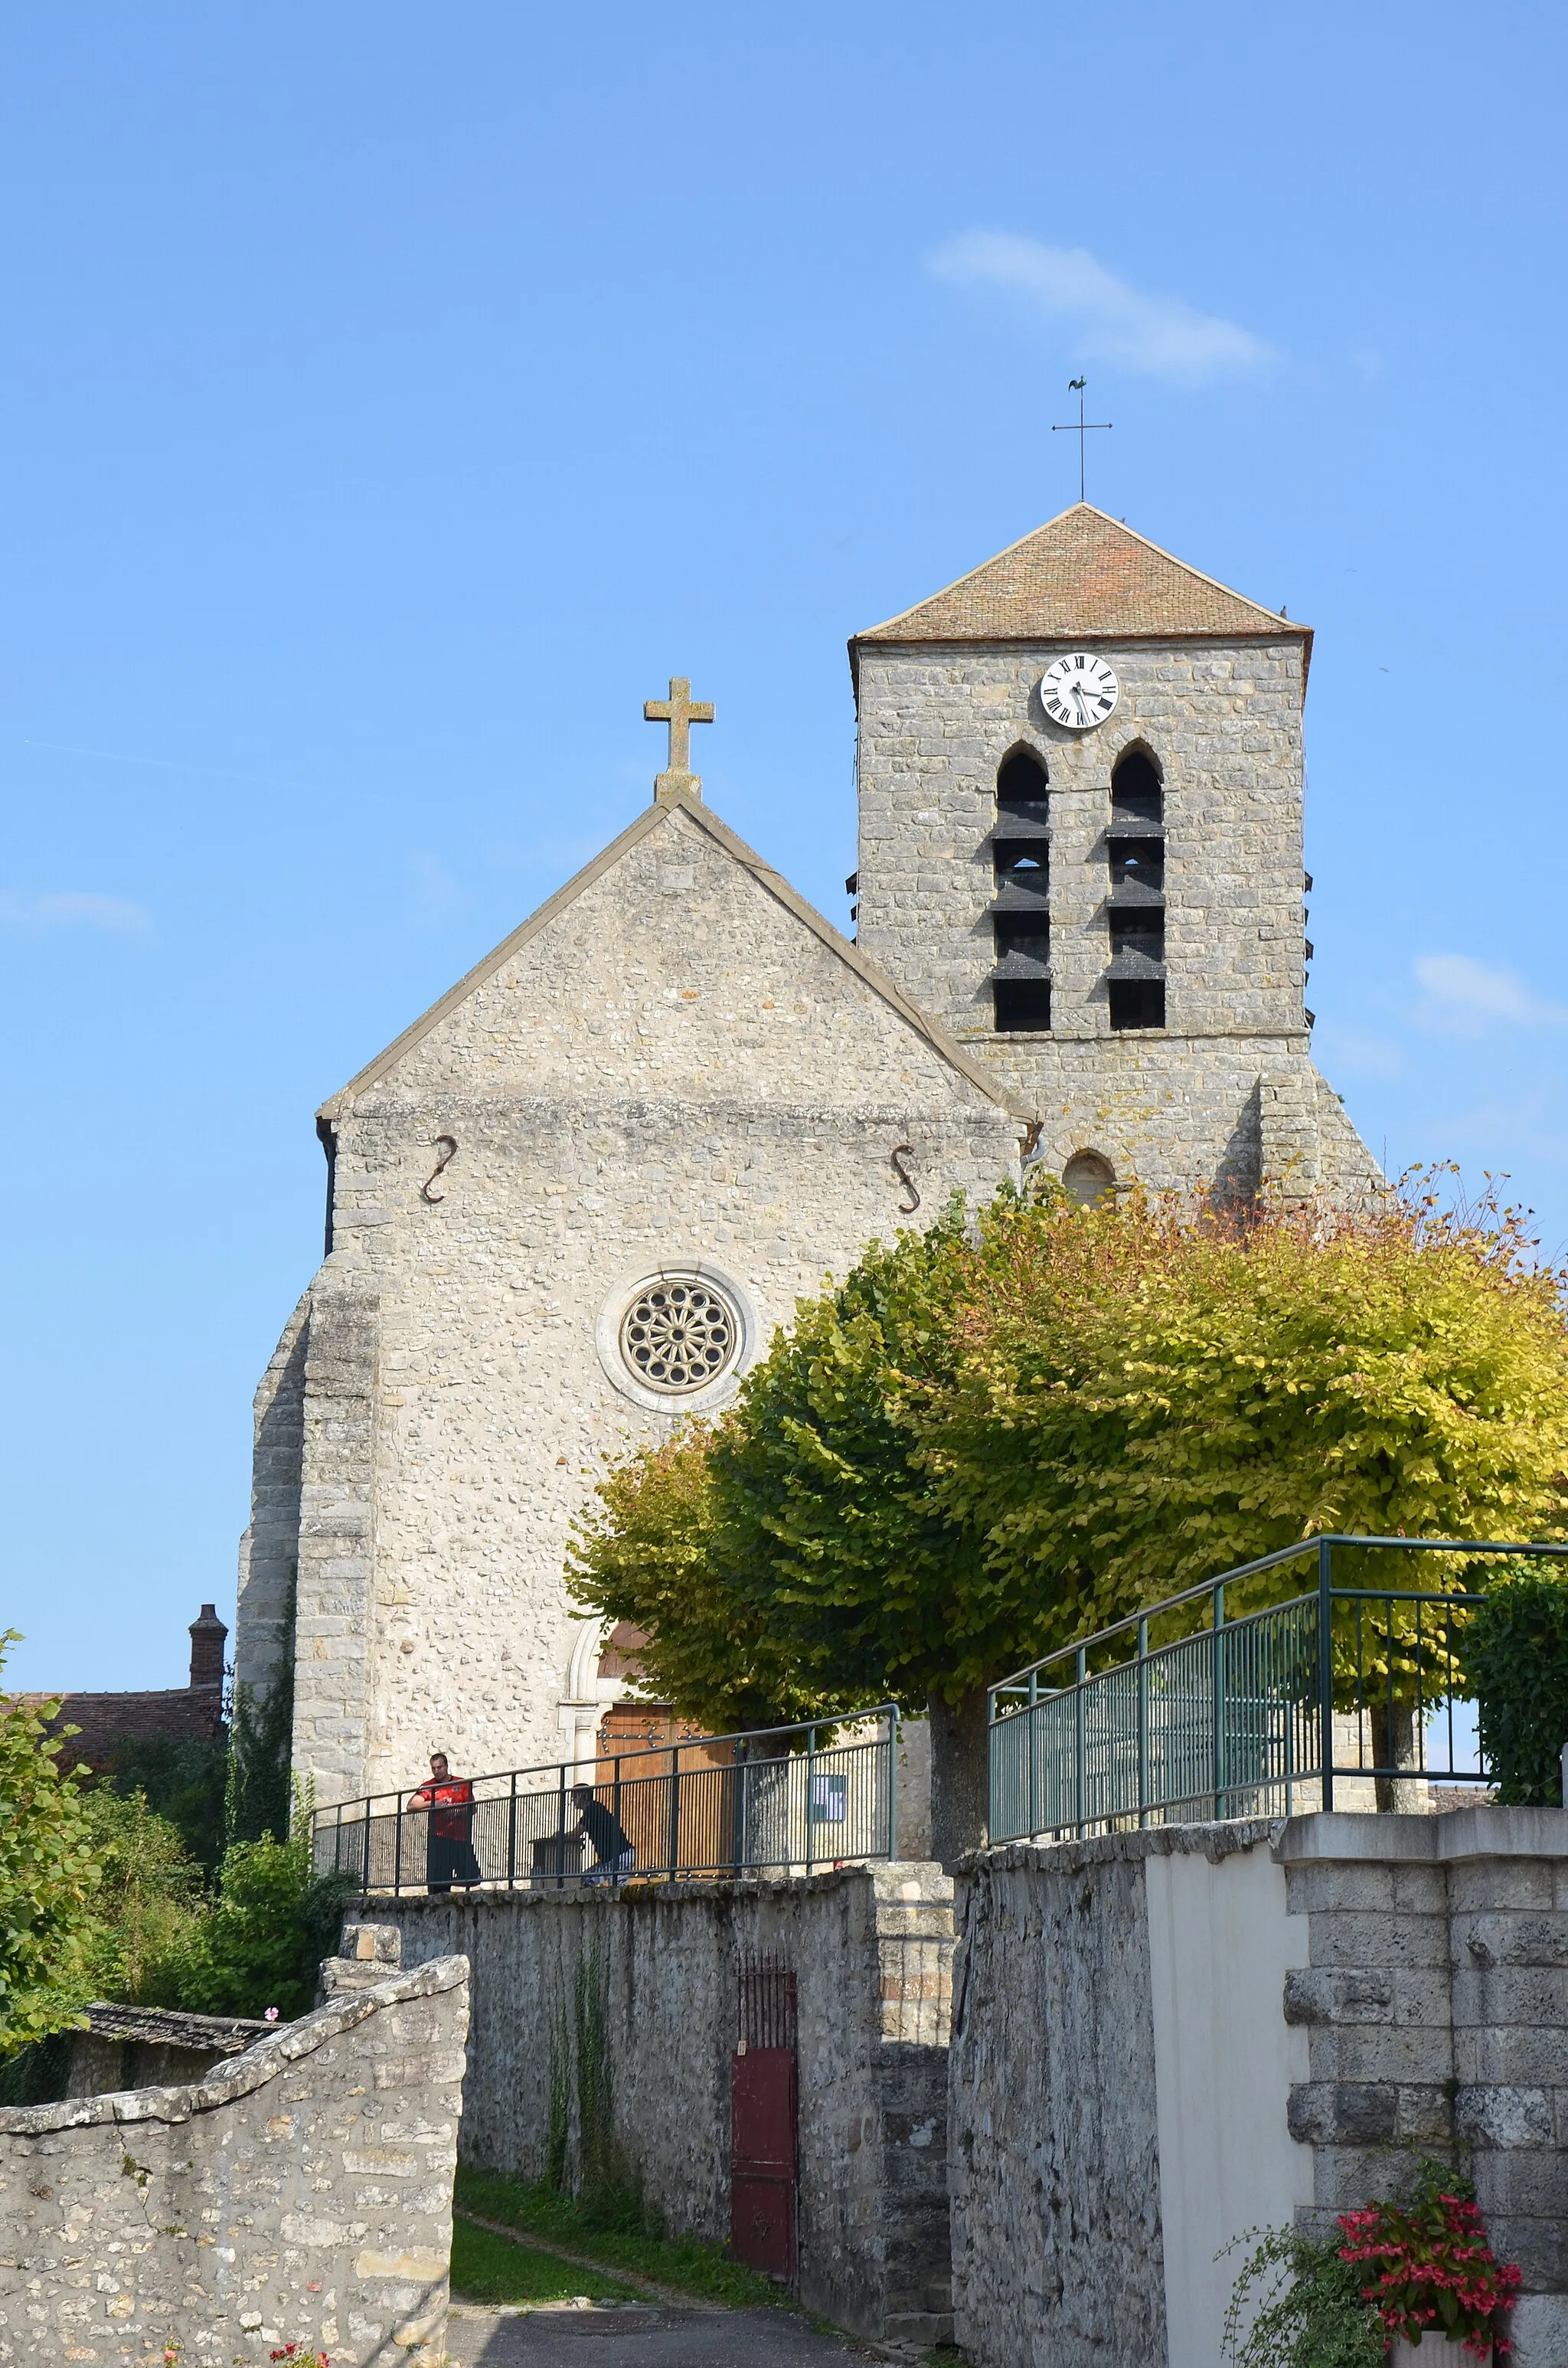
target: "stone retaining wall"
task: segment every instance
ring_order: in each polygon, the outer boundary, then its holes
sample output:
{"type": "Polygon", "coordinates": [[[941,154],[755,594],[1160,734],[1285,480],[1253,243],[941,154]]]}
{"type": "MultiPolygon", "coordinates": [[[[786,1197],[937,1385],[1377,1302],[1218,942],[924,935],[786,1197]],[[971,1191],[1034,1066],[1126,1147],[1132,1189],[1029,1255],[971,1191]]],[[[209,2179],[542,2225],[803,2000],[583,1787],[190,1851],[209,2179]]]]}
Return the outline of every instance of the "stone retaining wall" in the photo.
{"type": "Polygon", "coordinates": [[[614,2135],[626,2167],[674,2232],[725,2247],[731,2237],[731,2085],[745,1970],[772,1964],[794,1975],[798,2056],[798,2287],[803,2300],[839,2324],[869,2335],[937,2341],[950,2334],[946,2157],[947,2053],[952,1938],[951,1882],[930,1863],[903,1861],[787,1883],[667,1884],[374,1901],[363,1912],[401,1926],[404,1963],[460,1951],[472,1964],[473,2017],[462,2146],[463,2158],[533,2180],[548,2169],[553,2078],[571,2090],[570,2168],[578,2171],[584,2015],[603,2036],[614,2135]]]}
{"type": "Polygon", "coordinates": [[[404,2368],[423,2346],[438,2358],[444,2338],[455,2155],[468,2017],[466,1964],[449,1956],[335,2002],[274,2033],[194,2085],[129,2091],[0,2113],[0,2357],[6,2368],[59,2368],[63,2362],[140,2368],[177,2340],[181,2368],[232,2368],[291,2342],[324,2347],[338,2368],[404,2368]]]}
{"type": "Polygon", "coordinates": [[[1312,1815],[1284,1823],[1180,1827],[977,1856],[960,1876],[950,2100],[953,2261],[958,2341],[983,2368],[1214,2368],[1236,2260],[1214,2257],[1250,2226],[1303,2221],[1331,2227],[1335,2214],[1389,2190],[1415,2153],[1471,2146],[1477,2193],[1496,2253],[1524,2269],[1512,2368],[1568,2368],[1568,1812],[1482,1807],[1439,1816],[1312,1815]]]}

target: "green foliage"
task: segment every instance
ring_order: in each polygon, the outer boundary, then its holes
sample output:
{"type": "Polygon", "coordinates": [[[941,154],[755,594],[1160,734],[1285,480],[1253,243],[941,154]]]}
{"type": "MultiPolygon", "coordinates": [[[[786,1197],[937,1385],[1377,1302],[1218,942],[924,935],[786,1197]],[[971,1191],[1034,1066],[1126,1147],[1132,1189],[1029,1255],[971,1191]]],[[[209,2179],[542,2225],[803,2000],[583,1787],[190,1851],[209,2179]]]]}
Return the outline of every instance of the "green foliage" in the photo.
{"type": "Polygon", "coordinates": [[[1484,1604],[1469,1616],[1465,1646],[1466,1669],[1479,1700],[1480,1745],[1497,1782],[1499,1801],[1506,1804],[1561,1805],[1562,1796],[1561,1750],[1568,1739],[1568,1571],[1559,1565],[1513,1565],[1491,1583],[1484,1604]]]}
{"type": "Polygon", "coordinates": [[[617,2302],[631,2300],[631,2291],[600,2270],[588,2271],[547,2251],[476,2226],[460,2215],[454,2218],[450,2273],[453,2294],[460,2299],[485,2304],[515,2304],[572,2299],[585,2293],[594,2301],[617,2302]]]}
{"type": "Polygon", "coordinates": [[[234,1690],[228,1757],[224,1834],[227,1845],[259,1841],[267,1836],[278,1842],[289,1835],[293,1811],[290,1773],[293,1704],[292,1662],[286,1662],[260,1700],[247,1684],[237,1684],[234,1690]]]}
{"type": "MultiPolygon", "coordinates": [[[[1019,1610],[1045,1596],[1085,1628],[1272,1549],[1324,1531],[1445,1536],[1562,1536],[1568,1451],[1568,1350],[1557,1274],[1532,1265],[1517,1219],[1494,1205],[1446,1216],[1430,1190],[1365,1216],[1274,1208],[1189,1220],[1138,1196],[1081,1209],[1056,1196],[991,1220],[955,1316],[961,1345],[954,1382],[914,1405],[937,1500],[953,1521],[984,1531],[987,1574],[1019,1610]]],[[[1462,1571],[1427,1572],[1412,1557],[1405,1586],[1461,1583],[1462,1571]]],[[[1392,1642],[1396,1692],[1415,1679],[1399,1632],[1392,1642]]]]}
{"type": "Polygon", "coordinates": [[[1230,2301],[1223,2332],[1222,2355],[1244,2368],[1382,2368],[1390,2340],[1402,2335],[1417,2343],[1428,2332],[1489,2360],[1522,2279],[1517,2267],[1498,2265],[1493,2258],[1467,2175],[1449,2165],[1418,2156],[1410,2166],[1402,2194],[1340,2215],[1332,2237],[1317,2241],[1299,2228],[1254,2229],[1224,2250],[1250,2244],[1230,2301]]]}
{"type": "Polygon", "coordinates": [[[549,2057],[545,2184],[553,2193],[571,2194],[584,2226],[603,2231],[635,2231],[643,2227],[646,2219],[639,2180],[617,2135],[607,1991],[608,1966],[597,1943],[589,1943],[567,1977],[558,1961],[551,1987],[549,2057]]]}
{"type": "Polygon", "coordinates": [[[665,1446],[642,1451],[608,1473],[574,1540],[569,1583],[584,1607],[644,1627],[653,1639],[640,1656],[648,1688],[712,1726],[747,1726],[810,1717],[855,1697],[885,1696],[921,1709],[935,1687],[961,1691],[987,1641],[963,1635],[960,1615],[982,1587],[976,1547],[934,1508],[900,1399],[911,1375],[926,1382],[947,1368],[951,1258],[964,1245],[962,1210],[956,1205],[929,1233],[871,1245],[844,1284],[798,1306],[793,1332],[780,1333],[743,1385],[738,1405],[715,1426],[690,1425],[665,1446]]]}
{"type": "Polygon", "coordinates": [[[176,1828],[189,1855],[210,1875],[216,1873],[224,1844],[225,1806],[229,1763],[229,1739],[222,1732],[210,1738],[121,1737],[111,1748],[106,1775],[113,1791],[127,1800],[140,1796],[149,1809],[176,1828]]]}
{"type": "MultiPolygon", "coordinates": [[[[45,1721],[59,1713],[58,1702],[36,1709],[20,1701],[0,1702],[0,2059],[78,2021],[81,1989],[92,1939],[95,1896],[100,1880],[85,1812],[79,1770],[62,1770],[59,1761],[65,1739],[49,1736],[45,1721]]],[[[0,1660],[17,1635],[7,1631],[0,1638],[0,1660]]]]}
{"type": "Polygon", "coordinates": [[[1426,2331],[1458,2343],[1480,2360],[1492,2361],[1503,2315],[1511,2308],[1523,2279],[1517,2265],[1499,2265],[1493,2256],[1469,2179],[1430,2157],[1417,2158],[1405,2197],[1383,2201],[1340,2216],[1341,2260],[1357,2268],[1368,2300],[1377,2311],[1385,2341],[1402,2336],[1418,2344],[1426,2331]]]}
{"type": "MultiPolygon", "coordinates": [[[[650,1688],[710,1725],[761,1724],[884,1694],[911,1708],[937,1694],[955,1703],[988,1679],[1196,1580],[1320,1531],[1562,1538],[1568,1452],[1568,1357],[1560,1275],[1534,1265],[1517,1219],[1493,1202],[1445,1214],[1430,1184],[1368,1216],[1275,1207],[1199,1214],[1133,1194],[1079,1208],[1053,1187],[1028,1201],[1004,1190],[970,1227],[956,1207],[929,1234],[871,1246],[845,1283],[801,1305],[723,1417],[608,1471],[574,1543],[571,1588],[583,1607],[653,1632],[642,1662],[650,1688]]],[[[1363,1678],[1391,1676],[1396,1704],[1432,1691],[1436,1673],[1398,1616],[1381,1638],[1369,1623],[1363,1678]]],[[[1463,1586],[1469,1574],[1453,1559],[1428,1572],[1415,1556],[1399,1573],[1403,1587],[1463,1586]]],[[[1233,1610],[1300,1588],[1299,1572],[1239,1593],[1233,1610]]],[[[1356,1584],[1355,1557],[1346,1555],[1335,1577],[1356,1584]]]]}
{"type": "Polygon", "coordinates": [[[1385,2334],[1375,2307],[1363,2296],[1360,2269],[1341,2260],[1339,2234],[1320,2243],[1297,2227],[1250,2230],[1237,2244],[1250,2245],[1231,2298],[1223,2331],[1222,2357],[1243,2368],[1385,2368],[1385,2334]]]}
{"type": "Polygon", "coordinates": [[[643,2207],[637,2224],[606,2229],[582,2203],[543,2182],[528,2183],[460,2163],[456,2175],[456,2200],[461,2207],[603,2262],[710,2301],[734,2307],[790,2306],[789,2295],[767,2280],[696,2239],[668,2237],[655,2214],[643,2207]]]}
{"type": "Polygon", "coordinates": [[[150,2004],[160,1988],[165,1964],[188,1949],[201,1925],[207,1904],[202,1868],[190,1855],[176,1825],[153,1812],[141,1793],[127,1799],[102,1783],[85,1794],[83,1819],[101,1875],[95,1904],[95,1928],[85,1958],[81,1988],[83,2002],[95,1998],[150,2004]]]}
{"type": "Polygon", "coordinates": [[[285,2021],[307,2011],[313,1999],[320,1958],[330,1952],[342,1905],[356,1891],[352,1879],[335,1874],[312,1880],[308,1818],[301,1815],[287,1840],[262,1839],[233,1844],[224,1855],[216,1896],[184,1943],[162,1961],[148,1986],[153,2002],[206,2013],[256,2017],[274,2006],[285,2021]]]}

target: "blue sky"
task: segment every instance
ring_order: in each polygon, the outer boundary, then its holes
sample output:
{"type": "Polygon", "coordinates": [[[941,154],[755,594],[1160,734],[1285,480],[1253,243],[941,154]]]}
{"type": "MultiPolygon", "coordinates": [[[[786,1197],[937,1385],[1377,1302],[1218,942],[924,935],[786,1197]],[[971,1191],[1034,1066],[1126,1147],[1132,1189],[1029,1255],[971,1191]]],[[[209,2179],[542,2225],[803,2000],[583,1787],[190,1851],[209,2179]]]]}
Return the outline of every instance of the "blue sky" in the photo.
{"type": "Polygon", "coordinates": [[[1568,1237],[1568,1028],[1561,765],[1563,12],[1543,6],[1142,5],[545,10],[536,6],[209,6],[6,10],[0,151],[6,241],[0,940],[6,999],[6,1571],[0,1615],[27,1633],[13,1675],[78,1687],[183,1682],[186,1624],[205,1598],[231,1615],[255,1380],[319,1252],[324,1179],[313,1108],[644,804],[662,743],[640,710],[678,671],[719,708],[697,758],[716,808],[840,923],[855,841],[846,634],[922,598],[1062,507],[1077,491],[1065,381],[1090,378],[1090,497],[1206,571],[1314,625],[1308,817],[1318,1055],[1376,1153],[1507,1172],[1554,1249],[1568,1237]]]}

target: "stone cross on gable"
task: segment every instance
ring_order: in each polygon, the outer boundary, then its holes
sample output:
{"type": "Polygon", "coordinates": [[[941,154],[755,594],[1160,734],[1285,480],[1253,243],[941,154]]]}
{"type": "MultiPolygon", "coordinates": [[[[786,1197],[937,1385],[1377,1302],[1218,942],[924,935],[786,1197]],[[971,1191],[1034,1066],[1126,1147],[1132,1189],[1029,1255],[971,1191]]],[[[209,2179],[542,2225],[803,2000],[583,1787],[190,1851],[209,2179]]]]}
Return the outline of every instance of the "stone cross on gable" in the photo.
{"type": "Polygon", "coordinates": [[[715,718],[712,702],[691,701],[689,678],[670,678],[668,700],[645,701],[644,720],[667,723],[669,733],[667,768],[655,779],[655,802],[666,802],[681,794],[700,795],[701,779],[689,769],[689,727],[694,723],[711,723],[715,718]]]}

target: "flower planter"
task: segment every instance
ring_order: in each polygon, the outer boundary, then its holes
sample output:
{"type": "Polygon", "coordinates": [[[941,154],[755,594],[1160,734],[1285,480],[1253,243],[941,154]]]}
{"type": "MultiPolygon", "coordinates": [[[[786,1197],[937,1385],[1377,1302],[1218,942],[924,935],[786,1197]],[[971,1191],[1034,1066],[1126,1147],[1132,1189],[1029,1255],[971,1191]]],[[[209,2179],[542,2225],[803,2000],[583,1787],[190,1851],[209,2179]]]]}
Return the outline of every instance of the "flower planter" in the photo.
{"type": "Polygon", "coordinates": [[[1461,2342],[1446,2339],[1431,2331],[1416,2344],[1403,2338],[1396,2339],[1387,2355],[1388,2368],[1481,2368],[1475,2354],[1465,2351],[1461,2342]]]}

